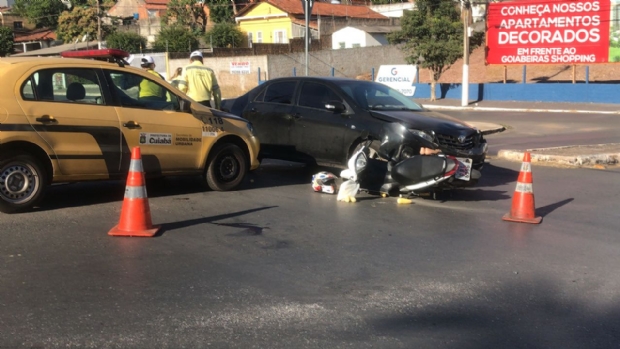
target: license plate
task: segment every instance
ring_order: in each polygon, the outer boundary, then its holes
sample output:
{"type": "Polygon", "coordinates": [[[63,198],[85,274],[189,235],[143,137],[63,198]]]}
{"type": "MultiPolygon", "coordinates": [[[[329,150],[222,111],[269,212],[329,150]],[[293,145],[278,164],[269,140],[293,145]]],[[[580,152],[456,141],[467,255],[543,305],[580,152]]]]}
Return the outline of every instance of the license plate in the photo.
{"type": "Polygon", "coordinates": [[[473,163],[472,159],[466,158],[456,158],[459,162],[459,167],[456,174],[455,173],[455,178],[461,180],[468,181],[470,180],[472,164],[473,163]]]}

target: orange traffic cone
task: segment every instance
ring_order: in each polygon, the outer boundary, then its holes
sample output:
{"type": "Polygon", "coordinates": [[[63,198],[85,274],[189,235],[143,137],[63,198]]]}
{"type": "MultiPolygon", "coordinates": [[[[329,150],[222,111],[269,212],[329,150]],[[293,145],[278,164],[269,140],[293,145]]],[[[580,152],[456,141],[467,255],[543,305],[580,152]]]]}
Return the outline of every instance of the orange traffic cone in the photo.
{"type": "Polygon", "coordinates": [[[135,146],[132,150],[131,160],[122,209],[119,224],[110,230],[108,235],[115,236],[129,236],[150,237],[154,236],[160,227],[152,225],[151,216],[146,190],[140,148],[135,146]]]}
{"type": "Polygon", "coordinates": [[[541,222],[542,218],[541,216],[535,217],[535,203],[532,184],[531,163],[531,156],[529,152],[525,152],[521,169],[518,179],[515,192],[513,197],[511,211],[503,216],[503,220],[507,221],[528,223],[537,224],[541,222]]]}

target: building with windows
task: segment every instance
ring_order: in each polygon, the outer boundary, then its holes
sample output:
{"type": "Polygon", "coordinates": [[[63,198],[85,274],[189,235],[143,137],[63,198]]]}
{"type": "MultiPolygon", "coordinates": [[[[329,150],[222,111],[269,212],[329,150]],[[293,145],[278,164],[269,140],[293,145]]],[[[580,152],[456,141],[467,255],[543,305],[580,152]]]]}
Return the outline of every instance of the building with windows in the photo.
{"type": "MultiPolygon", "coordinates": [[[[267,0],[259,2],[251,3],[239,12],[235,18],[240,28],[247,36],[247,46],[251,47],[251,43],[288,43],[291,38],[303,38],[305,34],[305,16],[301,0],[267,0]]],[[[315,2],[312,11],[309,22],[310,34],[312,38],[317,39],[322,35],[327,35],[340,28],[352,22],[360,22],[365,21],[371,24],[385,24],[389,22],[389,18],[378,13],[365,6],[344,5],[319,2],[315,2]]]]}

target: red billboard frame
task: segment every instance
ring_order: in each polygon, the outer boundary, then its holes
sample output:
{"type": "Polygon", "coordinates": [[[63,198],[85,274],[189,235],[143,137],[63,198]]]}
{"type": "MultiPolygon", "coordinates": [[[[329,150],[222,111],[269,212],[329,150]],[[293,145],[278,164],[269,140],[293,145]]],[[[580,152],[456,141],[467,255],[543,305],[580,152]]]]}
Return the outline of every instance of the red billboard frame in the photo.
{"type": "Polygon", "coordinates": [[[610,58],[610,26],[619,24],[611,16],[611,0],[578,0],[574,1],[558,0],[524,0],[493,3],[488,4],[486,64],[499,64],[503,65],[520,64],[583,64],[606,63],[614,60],[610,58]]]}

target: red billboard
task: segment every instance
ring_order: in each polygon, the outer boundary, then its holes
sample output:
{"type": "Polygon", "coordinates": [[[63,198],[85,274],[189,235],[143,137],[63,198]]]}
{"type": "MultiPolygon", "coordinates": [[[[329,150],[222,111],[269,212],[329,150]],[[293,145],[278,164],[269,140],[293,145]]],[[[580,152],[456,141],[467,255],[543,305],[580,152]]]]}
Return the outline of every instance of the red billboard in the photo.
{"type": "Polygon", "coordinates": [[[620,55],[620,50],[610,49],[610,42],[619,44],[614,36],[610,41],[610,33],[614,33],[617,26],[617,18],[613,17],[610,9],[617,0],[580,0],[576,1],[538,0],[521,0],[523,1],[491,3],[488,6],[486,63],[506,65],[513,64],[581,64],[604,63],[616,61],[616,54],[620,55]]]}

